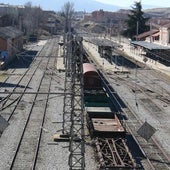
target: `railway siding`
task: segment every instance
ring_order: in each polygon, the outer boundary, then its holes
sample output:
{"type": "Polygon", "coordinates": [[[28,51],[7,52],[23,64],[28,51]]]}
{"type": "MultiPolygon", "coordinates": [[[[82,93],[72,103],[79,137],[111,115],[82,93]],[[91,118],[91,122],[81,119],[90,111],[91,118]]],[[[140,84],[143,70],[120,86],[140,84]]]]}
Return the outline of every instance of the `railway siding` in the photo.
{"type": "MultiPolygon", "coordinates": [[[[142,161],[142,165],[143,165],[145,169],[170,169],[170,166],[168,157],[168,153],[165,153],[166,149],[162,149],[162,146],[153,138],[148,142],[145,141],[142,137],[137,134],[137,131],[140,127],[147,117],[151,117],[148,119],[151,120],[150,118],[156,113],[156,118],[153,122],[155,126],[156,120],[157,122],[156,126],[157,128],[162,121],[163,124],[160,113],[166,112],[162,114],[167,116],[167,108],[165,112],[163,107],[158,106],[157,101],[156,96],[161,95],[161,91],[162,87],[160,86],[160,82],[158,86],[154,85],[155,89],[154,92],[158,87],[158,92],[149,94],[151,90],[146,90],[142,88],[147,86],[146,85],[146,81],[150,85],[149,79],[148,79],[151,73],[147,73],[147,76],[146,80],[142,81],[142,74],[145,78],[146,77],[146,73],[144,74],[145,73],[140,74],[140,79],[136,80],[136,71],[131,70],[131,74],[127,75],[110,74],[110,71],[109,74],[105,68],[108,68],[106,63],[104,68],[98,59],[99,58],[94,56],[92,51],[88,52],[94,59],[96,65],[98,66],[98,62],[99,64],[99,68],[102,67],[103,72],[106,74],[111,86],[117,91],[122,98],[123,100],[126,104],[128,108],[124,109],[123,108],[124,115],[128,120],[126,121],[129,132],[132,133],[132,134],[141,147],[141,149],[146,157],[142,161]],[[129,85],[126,84],[129,76],[134,78],[133,84],[129,85]],[[148,113],[149,114],[145,117],[144,115],[142,118],[142,110],[144,111],[146,115],[146,108],[148,113]],[[119,76],[121,77],[125,77],[126,81],[118,80],[119,76]],[[150,106],[148,100],[152,102],[150,106]],[[125,88],[130,89],[126,92],[125,88]],[[141,83],[137,83],[138,80],[141,83]],[[138,84],[140,84],[140,85],[138,88],[138,84]],[[139,91],[137,90],[140,87],[139,91]],[[132,108],[133,105],[133,110],[132,108]]],[[[152,78],[151,81],[151,85],[154,81],[155,77],[155,74],[152,78]]],[[[138,70],[143,70],[147,71],[147,69],[143,68],[138,70]]],[[[90,51],[90,49],[86,47],[87,48],[85,49],[90,51]]],[[[152,89],[153,85],[149,87],[152,89]]],[[[166,90],[165,91],[167,90],[166,85],[165,86],[166,90]]],[[[169,93],[168,90],[167,93],[169,93]]],[[[165,132],[164,135],[166,135],[165,132]]],[[[166,136],[163,137],[166,138],[166,136]]]]}
{"type": "MultiPolygon", "coordinates": [[[[1,72],[1,78],[4,82],[4,88],[2,85],[0,91],[2,99],[1,105],[2,105],[0,114],[10,123],[0,138],[0,169],[9,169],[20,138],[27,118],[29,113],[31,112],[30,122],[28,123],[27,130],[23,144],[20,148],[21,149],[16,162],[14,169],[28,169],[32,166],[36,166],[36,169],[67,169],[69,168],[67,163],[69,154],[69,143],[64,143],[54,142],[52,137],[54,134],[62,131],[62,123],[64,88],[64,67],[62,61],[62,50],[58,51],[58,47],[59,37],[44,42],[38,46],[34,45],[31,48],[38,51],[37,55],[34,59],[29,67],[23,67],[22,69],[14,68],[1,72]],[[43,113],[47,113],[43,123],[43,113]],[[40,139],[40,144],[39,142],[35,139],[40,139]],[[34,163],[32,162],[32,158],[34,159],[34,163]]],[[[126,123],[128,132],[133,134],[134,139],[139,143],[144,156],[139,158],[142,164],[145,169],[170,169],[168,157],[164,152],[169,150],[167,145],[169,141],[169,112],[166,111],[169,109],[169,84],[164,77],[161,78],[162,74],[159,74],[159,78],[155,76],[155,72],[151,69],[139,69],[136,78],[135,71],[132,67],[127,74],[113,74],[114,66],[110,66],[108,62],[101,60],[97,57],[93,56],[93,52],[88,52],[97,61],[96,65],[107,76],[108,83],[117,91],[125,103],[127,104],[128,108],[122,108],[124,115],[127,119],[126,123]],[[140,136],[136,132],[145,120],[146,119],[158,130],[152,139],[147,142],[140,136]],[[136,102],[138,103],[138,107],[136,106],[136,102]],[[152,106],[148,104],[149,102],[152,106]]],[[[86,170],[97,170],[97,164],[94,157],[95,151],[92,151],[91,146],[93,142],[89,142],[89,135],[86,131],[86,170]]],[[[86,49],[90,50],[90,46],[86,49]]]]}
{"type": "MultiPolygon", "coordinates": [[[[51,39],[46,45],[41,47],[36,57],[29,68],[25,68],[20,70],[16,68],[10,70],[7,81],[8,81],[9,85],[13,82],[15,86],[7,87],[5,92],[2,87],[1,94],[6,98],[3,103],[4,105],[4,110],[0,113],[11,123],[2,135],[0,139],[0,147],[1,158],[0,169],[9,169],[10,167],[14,169],[28,169],[35,166],[37,160],[42,163],[39,159],[42,157],[37,155],[40,146],[39,142],[41,142],[40,131],[42,131],[43,135],[47,131],[45,126],[41,123],[43,120],[43,113],[46,113],[46,108],[49,106],[48,99],[51,104],[51,100],[55,100],[58,93],[60,89],[60,94],[59,96],[63,94],[63,85],[59,78],[53,73],[57,73],[55,69],[56,69],[56,58],[58,53],[57,48],[58,48],[56,39],[51,39]],[[55,85],[56,88],[51,91],[51,81],[53,81],[53,86],[55,85]],[[11,103],[11,107],[5,107],[10,104],[11,103]],[[16,99],[15,103],[10,102],[16,99]],[[53,95],[52,99],[49,95],[53,95]],[[16,152],[16,156],[14,156],[14,152],[16,152]],[[24,133],[23,129],[27,130],[24,133]],[[11,162],[12,160],[14,160],[12,165],[11,162]],[[37,141],[38,137],[40,140],[37,141]],[[56,84],[57,80],[59,82],[56,84]],[[19,142],[20,138],[22,140],[19,142]],[[58,83],[59,89],[57,86],[58,83]],[[13,112],[13,115],[10,114],[13,112]],[[28,123],[25,122],[28,120],[28,123]]],[[[48,159],[44,159],[47,160],[42,164],[49,168],[45,169],[52,169],[52,163],[49,167],[48,163],[48,159]]],[[[46,143],[53,139],[48,137],[45,141],[43,140],[42,147],[46,143]]],[[[41,149],[40,155],[47,151],[41,149]]],[[[52,157],[53,161],[57,158],[52,154],[51,159],[52,157]]],[[[64,163],[61,165],[57,165],[58,168],[63,167],[64,163]]],[[[52,121],[52,116],[47,119],[52,121]]],[[[42,165],[38,164],[37,169],[42,165]]],[[[56,106],[55,105],[49,105],[52,107],[56,106]]],[[[62,106],[61,102],[58,106],[62,106]]],[[[61,110],[60,112],[55,114],[61,114],[61,110]]],[[[63,151],[63,156],[66,155],[63,151]]],[[[53,134],[50,133],[52,137],[53,134]]],[[[55,132],[53,129],[53,133],[55,132]]],[[[49,155],[51,154],[47,152],[49,155]]]]}

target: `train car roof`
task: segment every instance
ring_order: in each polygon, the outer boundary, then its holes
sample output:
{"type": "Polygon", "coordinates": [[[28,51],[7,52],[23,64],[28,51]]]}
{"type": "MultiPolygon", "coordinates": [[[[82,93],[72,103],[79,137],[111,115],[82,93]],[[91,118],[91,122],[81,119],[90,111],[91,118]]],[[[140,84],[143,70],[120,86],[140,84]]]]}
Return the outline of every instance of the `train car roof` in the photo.
{"type": "Polygon", "coordinates": [[[97,71],[93,65],[89,63],[83,63],[83,74],[87,73],[88,72],[94,72],[98,74],[97,71]]]}

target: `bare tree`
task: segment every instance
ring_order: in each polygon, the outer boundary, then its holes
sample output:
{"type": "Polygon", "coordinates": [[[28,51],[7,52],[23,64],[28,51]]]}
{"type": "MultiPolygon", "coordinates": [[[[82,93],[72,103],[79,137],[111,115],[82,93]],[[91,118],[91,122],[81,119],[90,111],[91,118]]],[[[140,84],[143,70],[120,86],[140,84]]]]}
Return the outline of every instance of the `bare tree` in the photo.
{"type": "Polygon", "coordinates": [[[68,3],[65,3],[62,9],[62,13],[65,19],[65,30],[63,31],[67,32],[70,32],[71,30],[71,22],[73,18],[74,10],[74,4],[70,2],[66,2],[68,3]]]}
{"type": "Polygon", "coordinates": [[[27,2],[25,5],[25,7],[23,11],[22,11],[20,15],[21,15],[22,21],[22,29],[23,29],[25,34],[28,36],[31,34],[35,34],[38,29],[39,25],[39,21],[41,17],[42,13],[42,11],[40,7],[33,7],[31,2],[27,2]]]}
{"type": "MultiPolygon", "coordinates": [[[[68,3],[65,3],[62,9],[62,16],[63,16],[65,20],[64,29],[63,39],[64,43],[63,48],[64,53],[63,54],[64,58],[63,59],[63,63],[67,65],[66,58],[66,45],[67,43],[67,47],[69,44],[66,42],[70,42],[71,40],[71,36],[70,36],[71,34],[67,34],[67,33],[70,33],[71,31],[71,22],[73,18],[74,10],[73,5],[74,7],[74,4],[70,2],[66,2],[68,3]],[[68,35],[66,37],[66,34],[68,35]]],[[[68,51],[67,49],[67,54],[72,53],[69,51],[71,50],[71,46],[69,46],[68,50],[69,49],[68,51]]]]}

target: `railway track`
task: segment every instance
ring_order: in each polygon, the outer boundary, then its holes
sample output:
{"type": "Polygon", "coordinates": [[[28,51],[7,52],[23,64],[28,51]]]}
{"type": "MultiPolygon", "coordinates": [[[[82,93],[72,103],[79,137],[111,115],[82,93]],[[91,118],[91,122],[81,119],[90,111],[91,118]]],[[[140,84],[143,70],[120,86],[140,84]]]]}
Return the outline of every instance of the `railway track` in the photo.
{"type": "MultiPolygon", "coordinates": [[[[170,104],[170,99],[169,90],[166,89],[163,90],[164,89],[158,85],[158,90],[159,88],[160,90],[161,91],[157,90],[159,91],[155,90],[157,89],[155,86],[154,89],[153,90],[151,85],[148,86],[148,83],[150,82],[145,83],[145,82],[142,77],[140,78],[133,79],[132,77],[131,79],[129,78],[122,77],[115,75],[111,75],[113,76],[109,76],[109,79],[116,79],[117,83],[118,83],[122,84],[120,83],[122,82],[127,85],[127,87],[132,90],[135,95],[135,93],[140,95],[139,93],[143,94],[148,97],[145,97],[151,99],[149,100],[155,99],[159,100],[167,104],[170,104]],[[165,91],[163,93],[162,90],[165,91]],[[111,77],[114,76],[114,78],[111,77]]],[[[145,76],[144,73],[143,76],[145,76]]],[[[155,83],[153,84],[155,85],[155,83]]],[[[158,105],[157,107],[159,107],[158,105]]],[[[168,87],[168,84],[167,85],[168,87]]]]}
{"type": "MultiPolygon", "coordinates": [[[[24,88],[24,86],[19,84],[23,81],[24,82],[22,79],[24,78],[26,74],[29,74],[30,68],[26,69],[23,69],[22,73],[18,74],[17,73],[15,66],[14,68],[11,68],[6,71],[3,71],[1,75],[1,77],[5,77],[3,78],[4,80],[0,83],[1,85],[0,89],[1,93],[1,97],[0,104],[1,102],[1,107],[0,111],[4,110],[7,106],[8,107],[17,101],[18,100],[13,99],[12,94],[16,91],[17,87],[18,89],[20,88],[24,88]],[[9,87],[7,86],[12,87],[13,87],[13,88],[11,92],[12,93],[5,93],[7,91],[6,88],[4,93],[4,90],[5,86],[7,88],[9,87]],[[13,84],[10,83],[13,82],[13,84]],[[2,95],[3,93],[3,97],[2,95]]],[[[14,61],[15,63],[15,61],[20,62],[18,61],[22,60],[23,56],[21,56],[14,61]]],[[[35,57],[35,54],[32,54],[34,55],[30,55],[33,57],[35,57]]],[[[31,51],[32,49],[33,48],[28,49],[31,51]]],[[[28,86],[25,86],[25,90],[26,88],[28,86]]],[[[24,64],[23,61],[22,64],[24,64]]],[[[23,53],[22,55],[24,55],[23,53]]],[[[28,54],[24,54],[26,55],[28,54]]],[[[24,56],[26,57],[28,56],[24,56]]]]}
{"type": "MultiPolygon", "coordinates": [[[[30,110],[29,114],[24,127],[23,130],[23,132],[19,141],[19,143],[16,149],[16,151],[13,159],[11,165],[10,169],[26,169],[30,167],[32,168],[30,169],[35,169],[36,161],[37,161],[38,147],[40,144],[41,131],[40,128],[41,128],[44,121],[45,114],[48,101],[48,95],[40,94],[37,93],[34,97],[33,99],[33,103],[30,110]],[[41,101],[42,102],[37,102],[42,106],[41,109],[40,111],[39,109],[37,114],[36,107],[37,101],[41,101]],[[33,142],[32,146],[30,147],[27,142],[28,138],[33,142]],[[23,157],[24,153],[28,153],[24,156],[24,160],[23,157]],[[30,165],[27,162],[33,162],[30,165]],[[36,117],[33,116],[33,114],[36,114],[36,117]],[[36,145],[37,138],[38,140],[38,141],[36,145]],[[38,118],[40,120],[37,120],[37,116],[38,118]],[[38,133],[36,133],[40,131],[40,134],[38,133]],[[33,159],[32,158],[33,154],[34,155],[33,159]],[[34,162],[30,161],[33,160],[33,161],[34,162]],[[21,163],[22,161],[22,165],[21,163]]],[[[44,79],[45,73],[46,72],[44,72],[41,78],[39,86],[37,92],[40,92],[45,90],[49,91],[50,85],[50,81],[48,85],[48,83],[45,82],[48,80],[44,79]]],[[[44,63],[42,64],[46,64],[46,71],[49,61],[50,58],[49,57],[47,62],[43,61],[44,63]]]]}
{"type": "Polygon", "coordinates": [[[169,85],[170,83],[168,79],[165,80],[163,77],[162,79],[163,75],[156,74],[152,71],[154,70],[147,70],[143,69],[145,70],[140,70],[135,73],[136,74],[137,74],[136,78],[140,85],[140,81],[141,83],[141,84],[146,87],[144,88],[148,88],[148,90],[152,91],[158,95],[163,96],[165,95],[167,98],[170,96],[170,90],[169,85]]]}
{"type": "MultiPolygon", "coordinates": [[[[170,163],[169,165],[170,160],[164,149],[163,150],[161,145],[153,138],[147,144],[145,140],[139,139],[140,137],[137,133],[135,134],[135,130],[139,129],[140,127],[143,123],[139,118],[133,111],[133,110],[130,105],[128,105],[127,101],[126,103],[130,109],[132,111],[126,111],[130,120],[130,125],[128,126],[132,128],[129,129],[133,129],[133,126],[136,129],[133,130],[135,135],[134,135],[136,137],[137,141],[140,141],[140,144],[143,149],[144,147],[144,152],[146,152],[146,155],[150,155],[148,157],[146,156],[149,162],[150,159],[151,160],[150,165],[152,168],[153,169],[158,169],[160,168],[165,169],[169,169],[170,167],[170,163]],[[161,163],[159,164],[154,162],[157,162],[156,161],[161,163]],[[132,117],[135,116],[136,116],[136,118],[132,117]],[[148,145],[147,147],[144,145],[148,145]]],[[[140,74],[140,78],[136,80],[139,81],[140,81],[144,84],[142,85],[133,81],[132,82],[127,80],[127,78],[119,78],[118,76],[117,83],[122,83],[122,82],[128,86],[133,92],[134,89],[134,93],[137,93],[137,96],[143,96],[141,97],[143,98],[150,99],[151,102],[154,98],[159,99],[162,101],[162,98],[158,98],[157,96],[162,96],[160,93],[154,90],[155,91],[151,93],[155,93],[156,95],[150,94],[150,90],[148,90],[148,86],[145,85],[145,80],[143,80],[141,76],[142,76],[146,78],[146,79],[150,77],[145,77],[145,75],[146,74],[140,74]]],[[[146,107],[151,114],[152,112],[153,117],[157,116],[157,118],[161,118],[160,113],[162,113],[160,106],[156,105],[155,101],[154,103],[155,105],[152,110],[152,106],[149,110],[149,104],[148,102],[148,107],[146,107]]],[[[163,100],[166,104],[169,104],[168,100],[165,101],[163,100]]],[[[154,80],[147,80],[147,85],[148,83],[148,81],[154,82],[152,81],[154,80]]],[[[168,95],[169,90],[165,93],[168,95]]],[[[159,88],[160,88],[159,84],[158,87],[159,88]]],[[[138,101],[140,98],[138,97],[138,101]]],[[[117,77],[116,75],[113,76],[117,77]]],[[[149,103],[152,104],[152,103],[153,102],[149,103]]]]}
{"type": "MultiPolygon", "coordinates": [[[[116,136],[108,138],[102,137],[104,138],[100,137],[95,138],[95,146],[98,158],[97,159],[99,162],[99,169],[115,169],[113,168],[120,169],[127,169],[125,168],[135,169],[140,167],[140,165],[137,165],[127,145],[124,135],[121,136],[117,137],[116,136]]],[[[114,114],[120,113],[120,109],[119,105],[117,108],[115,101],[116,103],[118,99],[118,96],[114,96],[114,90],[110,87],[108,82],[103,75],[103,74],[98,67],[97,69],[98,71],[99,77],[100,77],[103,84],[103,86],[109,96],[114,107],[112,108],[111,110],[114,112],[115,112],[114,114]],[[114,111],[113,110],[113,108],[114,108],[114,111]]],[[[91,63],[93,63],[93,60],[89,58],[88,58],[91,63]]],[[[124,126],[122,118],[121,120],[118,121],[122,122],[122,126],[123,124],[124,126]]],[[[119,114],[119,118],[121,115],[122,114],[119,114]]],[[[92,128],[90,127],[89,127],[90,129],[92,128]]],[[[97,67],[97,63],[96,66],[97,67]]]]}
{"type": "MultiPolygon", "coordinates": [[[[17,54],[15,59],[12,63],[8,65],[8,69],[7,70],[3,70],[3,72],[1,69],[1,73],[0,77],[4,80],[0,83],[1,84],[0,89],[0,90],[4,90],[2,89],[7,86],[8,88],[8,82],[11,82],[11,78],[13,82],[14,80],[14,86],[16,86],[20,83],[18,81],[17,83],[17,79],[21,80],[20,76],[21,76],[30,69],[22,69],[22,70],[18,72],[17,69],[19,67],[24,68],[28,67],[28,62],[30,65],[31,61],[33,65],[34,61],[33,60],[36,55],[36,52],[30,52],[34,50],[34,47],[30,47],[28,48],[23,52],[21,52],[17,54]],[[17,76],[18,74],[18,78],[17,76]],[[16,81],[16,84],[15,82],[16,81]]],[[[42,50],[41,48],[40,50],[42,50]]]]}
{"type": "MultiPolygon", "coordinates": [[[[13,89],[9,89],[6,94],[4,91],[0,94],[6,95],[1,112],[1,114],[3,110],[3,115],[6,116],[6,120],[13,126],[13,123],[18,123],[18,121],[22,120],[18,127],[20,127],[15,134],[11,136],[11,141],[16,142],[13,144],[9,141],[9,145],[13,146],[13,151],[10,156],[8,160],[9,163],[5,165],[9,169],[36,169],[37,161],[39,158],[39,149],[41,144],[41,140],[43,133],[43,128],[46,117],[47,110],[51,94],[58,95],[63,95],[63,93],[51,93],[50,91],[52,87],[52,80],[54,81],[56,64],[57,60],[57,51],[56,44],[58,41],[58,39],[52,39],[42,48],[29,68],[21,75],[17,78],[17,82],[13,89]],[[16,140],[12,137],[16,135],[20,136],[16,140]]],[[[10,151],[10,148],[6,149],[10,151]]]]}
{"type": "MultiPolygon", "coordinates": [[[[132,135],[142,152],[145,158],[141,159],[142,165],[144,169],[158,169],[156,170],[163,169],[170,169],[170,162],[169,158],[166,154],[161,148],[161,147],[156,140],[152,139],[148,142],[147,142],[137,134],[137,130],[141,127],[142,123],[132,110],[131,111],[130,107],[127,102],[125,102],[127,106],[128,107],[124,108],[119,100],[118,100],[116,104],[121,108],[123,112],[122,114],[128,118],[128,119],[126,122],[127,128],[130,134],[132,134],[132,135]]],[[[102,68],[99,68],[99,70],[101,70],[103,75],[105,76],[107,80],[110,85],[113,83],[109,81],[110,74],[109,76],[105,74],[103,70],[102,72],[102,68]]],[[[141,91],[143,93],[146,95],[146,91],[143,88],[139,87],[138,87],[141,91]]],[[[90,61],[93,62],[98,68],[98,65],[91,57],[90,61]]],[[[114,95],[115,92],[112,89],[111,92],[114,95]]],[[[134,84],[130,86],[133,87],[134,90],[134,84]]],[[[122,82],[120,81],[119,81],[120,83],[122,82]]],[[[116,84],[118,83],[117,81],[116,84]]]]}
{"type": "MultiPolygon", "coordinates": [[[[37,160],[38,158],[38,154],[41,140],[43,124],[44,124],[45,117],[48,104],[49,94],[50,89],[51,85],[51,80],[52,78],[47,76],[48,67],[55,64],[56,62],[56,58],[51,58],[51,57],[47,55],[46,59],[43,58],[43,60],[39,66],[38,68],[42,68],[43,66],[43,74],[41,77],[40,82],[38,86],[37,93],[33,96],[33,100],[24,128],[15,153],[11,164],[10,169],[26,169],[28,168],[35,169],[37,160]],[[45,91],[49,92],[46,94],[41,94],[38,92],[43,92],[45,91]],[[31,142],[28,146],[28,138],[31,142]],[[37,111],[37,104],[40,105],[40,109],[39,106],[37,111]],[[25,155],[24,157],[23,159],[23,155],[25,155]]],[[[42,56],[38,56],[39,59],[42,56]]],[[[51,49],[47,49],[50,50],[51,52],[51,49]]],[[[33,75],[35,74],[34,72],[33,75]]]]}
{"type": "Polygon", "coordinates": [[[170,162],[169,158],[166,154],[161,148],[159,144],[153,138],[148,141],[148,142],[142,138],[141,137],[137,132],[137,131],[141,126],[143,124],[139,119],[133,112],[126,108],[124,111],[127,117],[128,117],[128,121],[126,121],[127,126],[128,130],[131,134],[133,134],[134,139],[135,139],[140,146],[141,149],[144,154],[144,155],[146,159],[143,160],[143,163],[144,169],[148,169],[150,168],[154,170],[155,169],[159,170],[160,169],[168,169],[166,170],[170,169],[170,162]]]}
{"type": "Polygon", "coordinates": [[[25,69],[21,72],[19,74],[14,72],[17,72],[16,69],[11,70],[10,74],[7,73],[8,77],[2,84],[2,86],[6,87],[6,88],[5,92],[4,91],[2,88],[2,94],[4,94],[4,96],[1,101],[1,107],[0,112],[1,110],[1,115],[8,121],[9,121],[13,114],[15,110],[14,108],[12,112],[11,110],[11,114],[7,117],[5,116],[8,116],[4,113],[2,113],[6,108],[10,107],[10,106],[15,104],[15,107],[17,107],[17,105],[20,101],[20,100],[24,94],[24,93],[28,87],[29,89],[29,83],[30,83],[32,78],[39,66],[41,61],[38,62],[40,63],[36,62],[38,63],[33,62],[32,64],[34,69],[32,69],[32,67],[27,68],[29,69],[25,69]],[[8,89],[8,83],[10,87],[11,82],[14,82],[13,83],[13,89],[11,90],[9,87],[9,90],[8,89]],[[13,94],[17,91],[20,95],[13,94]],[[6,92],[8,92],[10,93],[5,93],[6,92]]]}
{"type": "MultiPolygon", "coordinates": [[[[143,163],[146,170],[150,168],[148,166],[153,169],[170,169],[170,160],[168,156],[157,141],[153,138],[147,142],[143,139],[137,134],[137,130],[141,127],[143,123],[139,118],[133,111],[133,110],[130,105],[126,102],[127,107],[125,110],[124,108],[124,112],[127,117],[129,121],[126,121],[128,129],[129,129],[130,133],[132,133],[134,137],[139,144],[141,148],[142,149],[148,163],[148,165],[145,164],[147,163],[143,163]]],[[[147,90],[146,86],[142,86],[133,82],[125,81],[127,80],[123,79],[123,83],[128,85],[126,86],[135,91],[134,94],[137,90],[137,93],[140,97],[139,92],[143,94],[143,96],[148,96],[145,98],[150,98],[151,101],[153,97],[151,95],[150,97],[149,89],[147,92],[146,88],[147,90]]],[[[118,80],[117,78],[116,83],[122,83],[121,78],[118,77],[118,80]]],[[[116,77],[118,76],[114,75],[114,77],[116,77]]],[[[155,93],[158,95],[161,95],[157,93],[155,93]]],[[[142,81],[142,78],[139,80],[142,81]]],[[[160,107],[158,106],[157,106],[158,108],[160,107]]]]}
{"type": "MultiPolygon", "coordinates": [[[[0,93],[4,95],[4,98],[0,101],[4,102],[1,113],[8,120],[9,119],[10,127],[14,124],[18,125],[17,130],[13,129],[13,134],[11,134],[11,139],[7,142],[11,144],[6,148],[0,149],[0,153],[3,153],[3,149],[6,149],[5,152],[11,149],[11,153],[7,158],[4,163],[4,158],[0,160],[3,162],[0,166],[9,169],[34,169],[38,168],[41,159],[47,159],[39,156],[44,148],[45,147],[41,148],[41,141],[43,134],[44,128],[44,122],[46,117],[47,109],[49,105],[50,94],[54,97],[57,95],[63,96],[63,92],[51,92],[50,89],[55,89],[56,83],[58,83],[58,80],[56,80],[56,75],[54,63],[56,62],[56,48],[52,45],[50,40],[47,46],[40,51],[31,66],[32,71],[27,73],[22,79],[22,77],[25,71],[21,72],[11,70],[10,75],[15,75],[14,77],[15,83],[17,87],[7,88],[6,92],[2,90],[0,93]],[[14,139],[13,135],[17,135],[21,137],[20,140],[12,140],[14,139]],[[37,69],[34,75],[34,70],[37,66],[37,69]],[[14,152],[16,152],[16,156],[14,156],[14,152]],[[22,81],[19,81],[21,77],[22,81]],[[10,115],[13,111],[13,115],[10,115]],[[28,78],[23,78],[26,76],[28,78]],[[31,80],[29,83],[29,78],[31,80]]],[[[127,129],[129,133],[133,134],[133,136],[136,141],[140,146],[142,151],[145,158],[141,158],[142,166],[143,164],[144,169],[169,169],[169,164],[168,159],[165,154],[161,151],[161,148],[157,142],[153,139],[147,143],[144,139],[139,136],[136,131],[140,126],[143,123],[139,121],[139,117],[134,114],[129,105],[129,108],[124,108],[122,113],[128,117],[127,124],[127,129]]],[[[114,156],[113,144],[116,144],[111,140],[107,140],[101,141],[99,138],[97,145],[104,146],[102,153],[108,153],[102,157],[107,157],[105,163],[109,162],[111,158],[114,160],[114,156]],[[101,145],[99,144],[104,143],[101,145]]],[[[117,165],[120,164],[120,160],[118,159],[112,162],[113,165],[117,165]]],[[[57,149],[57,155],[65,152],[63,148],[60,150],[57,149]]],[[[128,84],[131,89],[134,87],[134,84],[128,84]]],[[[146,93],[144,89],[140,85],[141,91],[143,91],[146,93]]],[[[115,94],[115,91],[111,91],[111,93],[115,94]]],[[[56,101],[52,104],[56,106],[56,101]]],[[[125,159],[125,157],[121,157],[121,159],[125,159]]],[[[122,108],[121,101],[120,103],[119,103],[122,108]]],[[[57,169],[60,162],[58,162],[57,169]]],[[[120,143],[126,142],[125,140],[120,143]]],[[[106,165],[102,166],[106,168],[106,165]]],[[[117,158],[120,156],[118,154],[117,158]]],[[[120,148],[114,147],[118,149],[120,148]]]]}

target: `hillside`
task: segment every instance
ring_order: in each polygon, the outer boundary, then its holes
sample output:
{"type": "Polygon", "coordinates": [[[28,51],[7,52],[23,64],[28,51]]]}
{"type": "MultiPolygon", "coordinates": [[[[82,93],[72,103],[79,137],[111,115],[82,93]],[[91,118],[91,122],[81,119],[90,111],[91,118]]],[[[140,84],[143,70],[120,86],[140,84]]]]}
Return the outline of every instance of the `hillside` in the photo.
{"type": "Polygon", "coordinates": [[[151,17],[157,17],[170,18],[170,8],[155,8],[151,9],[147,9],[143,11],[151,17]]]}

